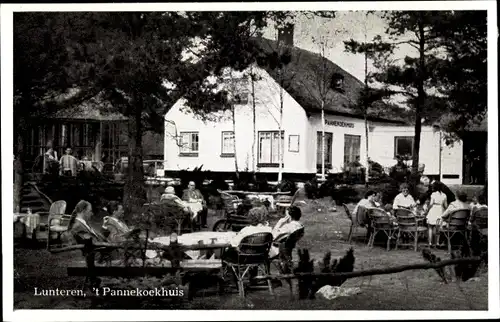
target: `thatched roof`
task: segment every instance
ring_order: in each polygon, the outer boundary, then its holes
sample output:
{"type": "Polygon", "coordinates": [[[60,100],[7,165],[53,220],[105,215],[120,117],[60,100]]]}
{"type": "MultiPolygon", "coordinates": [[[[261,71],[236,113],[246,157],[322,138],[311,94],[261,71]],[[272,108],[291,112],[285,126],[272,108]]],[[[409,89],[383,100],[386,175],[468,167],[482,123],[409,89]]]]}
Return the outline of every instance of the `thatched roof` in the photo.
{"type": "MultiPolygon", "coordinates": [[[[321,111],[321,98],[320,85],[323,79],[330,79],[335,75],[339,75],[343,80],[341,91],[330,89],[326,92],[325,99],[325,113],[332,114],[356,117],[362,117],[362,113],[353,109],[350,106],[356,103],[359,95],[364,86],[364,83],[331,61],[315,53],[296,47],[291,47],[291,62],[285,67],[286,71],[283,73],[284,89],[304,108],[307,113],[316,113],[321,111]],[[323,78],[325,73],[328,78],[323,78]]],[[[261,50],[268,54],[276,51],[279,47],[276,41],[263,38],[255,38],[253,40],[261,50]]],[[[267,72],[279,83],[280,77],[277,69],[266,68],[267,72]]],[[[371,120],[379,120],[389,122],[401,122],[392,118],[385,119],[375,115],[369,115],[371,120]]]]}
{"type": "Polygon", "coordinates": [[[50,116],[51,118],[62,119],[85,120],[108,121],[124,121],[128,119],[128,118],[114,108],[110,102],[106,100],[102,100],[98,97],[94,97],[86,101],[81,104],[74,107],[65,108],[58,110],[50,116]]]}

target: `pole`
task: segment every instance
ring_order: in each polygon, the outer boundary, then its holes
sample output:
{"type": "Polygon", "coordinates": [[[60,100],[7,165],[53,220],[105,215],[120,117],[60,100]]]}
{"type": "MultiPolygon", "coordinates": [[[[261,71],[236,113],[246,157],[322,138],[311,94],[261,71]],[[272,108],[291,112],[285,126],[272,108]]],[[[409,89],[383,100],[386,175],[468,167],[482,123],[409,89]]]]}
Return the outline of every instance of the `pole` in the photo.
{"type": "Polygon", "coordinates": [[[441,177],[442,175],[442,133],[440,129],[439,134],[439,181],[443,180],[442,179],[441,177]]]}

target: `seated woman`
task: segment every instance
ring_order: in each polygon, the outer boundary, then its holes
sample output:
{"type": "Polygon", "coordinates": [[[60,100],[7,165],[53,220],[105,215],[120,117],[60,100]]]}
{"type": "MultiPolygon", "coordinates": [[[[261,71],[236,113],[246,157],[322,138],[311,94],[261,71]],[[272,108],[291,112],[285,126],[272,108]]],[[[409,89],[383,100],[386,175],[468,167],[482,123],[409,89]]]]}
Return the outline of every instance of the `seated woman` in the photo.
{"type": "Polygon", "coordinates": [[[366,210],[373,208],[377,208],[375,201],[376,196],[377,192],[370,190],[365,193],[363,200],[362,198],[355,207],[352,213],[353,218],[351,220],[356,221],[361,225],[368,225],[370,221],[367,214],[366,215],[366,210]],[[360,212],[363,211],[363,213],[360,212]]]}
{"type": "Polygon", "coordinates": [[[393,210],[402,209],[400,208],[405,209],[412,210],[416,207],[416,203],[414,199],[409,193],[409,188],[408,184],[404,183],[400,185],[400,192],[395,198],[393,204],[393,210]]]}
{"type": "Polygon", "coordinates": [[[268,225],[266,212],[261,211],[259,208],[252,208],[248,214],[248,218],[251,224],[247,226],[242,229],[232,238],[231,243],[231,249],[238,247],[241,241],[246,237],[254,234],[263,232],[267,232],[271,233],[272,231],[271,227],[268,225]]]}
{"type": "Polygon", "coordinates": [[[443,219],[447,219],[453,211],[460,210],[470,210],[470,204],[467,203],[467,194],[463,191],[458,191],[456,195],[457,199],[449,204],[449,205],[443,213],[441,217],[441,221],[443,226],[447,225],[446,224],[443,220],[443,219]]]}
{"type": "Polygon", "coordinates": [[[108,240],[102,234],[93,229],[89,223],[93,215],[92,211],[92,207],[90,203],[86,201],[81,200],[76,206],[72,214],[72,221],[70,224],[70,232],[76,241],[78,243],[82,243],[86,240],[90,239],[94,242],[105,242],[108,240]]]}
{"type": "Polygon", "coordinates": [[[190,211],[190,210],[187,204],[176,195],[175,196],[175,191],[174,187],[170,186],[167,186],[165,190],[160,199],[160,203],[165,202],[172,202],[176,204],[185,211],[190,211]]]}

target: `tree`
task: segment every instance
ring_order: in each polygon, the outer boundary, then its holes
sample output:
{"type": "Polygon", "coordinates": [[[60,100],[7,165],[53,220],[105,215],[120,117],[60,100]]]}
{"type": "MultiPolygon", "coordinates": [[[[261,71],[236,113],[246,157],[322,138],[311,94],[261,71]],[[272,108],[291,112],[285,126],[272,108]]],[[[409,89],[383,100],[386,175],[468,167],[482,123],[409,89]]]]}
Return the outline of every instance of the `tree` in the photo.
{"type": "Polygon", "coordinates": [[[24,49],[32,47],[28,55],[22,55],[15,63],[19,76],[15,85],[20,106],[34,106],[32,102],[45,96],[38,93],[63,92],[66,88],[77,87],[80,101],[97,95],[110,102],[119,111],[128,117],[129,151],[129,171],[124,193],[124,200],[128,211],[134,201],[144,198],[142,159],[142,134],[145,122],[157,119],[159,114],[164,114],[179,95],[183,95],[196,112],[203,114],[227,106],[223,93],[214,93],[209,86],[202,86],[207,76],[220,73],[226,65],[240,70],[245,67],[245,57],[247,42],[234,36],[250,34],[250,30],[264,27],[265,12],[197,12],[185,13],[95,12],[91,13],[66,13],[34,14],[33,18],[20,21],[17,36],[17,52],[22,53],[24,49]],[[190,49],[196,36],[205,39],[206,50],[201,54],[202,59],[196,63],[184,60],[183,54],[186,49],[190,49]],[[34,30],[37,24],[41,25],[41,33],[44,37],[22,37],[31,35],[29,28],[22,29],[27,24],[34,30]],[[58,21],[48,26],[47,16],[57,17],[58,21]],[[49,39],[43,46],[33,46],[40,39],[49,39]],[[176,85],[169,89],[164,86],[166,80],[176,85]],[[40,84],[44,86],[34,94],[33,88],[40,84]],[[34,81],[23,85],[22,80],[30,80],[32,74],[34,81]],[[50,47],[58,54],[50,55],[50,47]],[[156,108],[162,108],[163,112],[157,113],[156,108]],[[43,59],[44,64],[39,64],[38,59],[43,59]]]}
{"type": "MultiPolygon", "coordinates": [[[[320,59],[319,62],[312,62],[307,66],[311,71],[312,80],[310,79],[314,85],[311,88],[310,84],[304,84],[307,91],[309,91],[311,95],[319,100],[321,111],[321,123],[322,127],[321,134],[321,176],[322,180],[326,180],[325,171],[325,151],[326,147],[325,136],[325,107],[328,105],[333,103],[334,95],[330,95],[330,91],[332,90],[332,83],[337,81],[338,76],[332,68],[332,64],[327,60],[327,51],[332,44],[332,37],[333,37],[346,31],[342,29],[336,30],[327,29],[319,33],[319,36],[313,37],[313,41],[317,46],[320,59]]],[[[335,89],[333,90],[342,91],[342,89],[335,89]]]]}
{"type": "Polygon", "coordinates": [[[412,168],[413,179],[417,176],[418,168],[421,130],[423,117],[429,119],[432,114],[440,116],[447,113],[458,116],[455,123],[451,122],[451,131],[463,130],[468,122],[483,114],[486,108],[486,14],[482,12],[477,13],[446,11],[433,12],[413,11],[409,12],[391,11],[383,15],[388,24],[387,33],[391,41],[384,40],[378,35],[374,40],[378,45],[391,46],[391,52],[402,46],[413,49],[416,53],[413,57],[405,56],[403,64],[391,64],[375,74],[375,78],[386,85],[392,94],[401,94],[405,96],[414,113],[415,136],[413,149],[412,168]],[[463,92],[481,103],[476,106],[470,99],[464,97],[463,92]],[[470,45],[465,41],[470,41],[470,45]]]}
{"type": "MultiPolygon", "coordinates": [[[[383,90],[374,88],[368,85],[373,81],[372,76],[368,71],[368,59],[376,61],[380,64],[380,61],[385,58],[390,48],[386,45],[381,45],[371,42],[367,42],[366,38],[367,32],[365,23],[364,27],[365,41],[361,43],[353,40],[344,41],[345,49],[348,52],[355,54],[364,54],[364,89],[360,94],[357,102],[352,102],[351,107],[355,110],[361,112],[364,118],[365,132],[365,145],[366,163],[365,167],[366,171],[365,176],[365,183],[368,184],[369,180],[370,167],[369,160],[369,128],[368,117],[371,112],[371,108],[378,102],[379,104],[386,96],[387,92],[383,90]]],[[[366,17],[371,13],[367,10],[366,17]]]]}
{"type": "Polygon", "coordinates": [[[413,144],[412,171],[413,178],[417,177],[419,161],[419,156],[422,121],[425,111],[425,104],[427,99],[431,94],[432,87],[431,80],[431,75],[428,71],[428,63],[436,58],[441,50],[440,37],[436,26],[439,26],[440,20],[447,15],[443,12],[404,11],[391,11],[385,13],[384,17],[388,25],[386,32],[389,36],[389,41],[385,41],[379,34],[374,40],[377,46],[383,46],[391,52],[404,45],[412,48],[417,52],[414,57],[406,56],[402,65],[394,63],[387,66],[381,71],[374,73],[375,79],[385,84],[390,91],[392,95],[397,94],[403,95],[407,98],[407,102],[414,112],[415,135],[413,144]]]}

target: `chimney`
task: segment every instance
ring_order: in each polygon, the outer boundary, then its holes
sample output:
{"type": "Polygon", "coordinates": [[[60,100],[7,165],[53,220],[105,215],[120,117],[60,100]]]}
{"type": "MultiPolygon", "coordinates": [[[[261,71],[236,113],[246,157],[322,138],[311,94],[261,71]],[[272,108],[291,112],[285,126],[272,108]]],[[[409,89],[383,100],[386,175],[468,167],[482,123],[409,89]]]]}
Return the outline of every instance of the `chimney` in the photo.
{"type": "Polygon", "coordinates": [[[281,27],[277,27],[278,31],[278,43],[283,43],[284,45],[293,47],[294,46],[293,42],[294,30],[294,24],[290,23],[286,23],[285,25],[281,27]]]}

